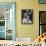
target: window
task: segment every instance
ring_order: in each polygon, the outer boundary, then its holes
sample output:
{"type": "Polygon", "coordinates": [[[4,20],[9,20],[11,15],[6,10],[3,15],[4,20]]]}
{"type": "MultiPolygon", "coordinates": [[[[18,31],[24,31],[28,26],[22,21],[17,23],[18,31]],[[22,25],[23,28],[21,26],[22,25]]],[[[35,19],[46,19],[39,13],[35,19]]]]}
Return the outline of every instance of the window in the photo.
{"type": "Polygon", "coordinates": [[[6,3],[0,3],[0,40],[15,40],[15,3],[10,2],[12,3],[10,3],[6,2],[8,3],[4,2],[6,3]]]}
{"type": "Polygon", "coordinates": [[[46,0],[39,0],[39,3],[42,4],[46,4],[46,0]]]}
{"type": "Polygon", "coordinates": [[[40,11],[39,14],[39,26],[40,32],[39,30],[39,35],[45,33],[46,31],[46,11],[40,11]]]}

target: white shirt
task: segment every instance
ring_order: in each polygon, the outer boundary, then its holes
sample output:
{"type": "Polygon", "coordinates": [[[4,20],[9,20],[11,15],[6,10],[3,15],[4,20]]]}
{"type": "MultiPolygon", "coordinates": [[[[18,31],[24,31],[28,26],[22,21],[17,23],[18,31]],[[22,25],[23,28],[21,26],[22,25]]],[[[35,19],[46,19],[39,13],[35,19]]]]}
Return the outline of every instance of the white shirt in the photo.
{"type": "Polygon", "coordinates": [[[25,19],[27,18],[23,18],[22,22],[25,23],[32,23],[32,21],[30,20],[25,19]]]}

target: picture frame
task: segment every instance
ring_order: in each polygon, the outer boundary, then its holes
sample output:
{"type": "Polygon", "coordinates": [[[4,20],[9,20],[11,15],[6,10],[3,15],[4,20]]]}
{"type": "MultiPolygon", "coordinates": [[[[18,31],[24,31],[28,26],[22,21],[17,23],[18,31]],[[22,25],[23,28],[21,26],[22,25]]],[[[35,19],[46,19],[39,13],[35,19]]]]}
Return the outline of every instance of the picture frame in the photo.
{"type": "Polygon", "coordinates": [[[39,4],[46,4],[46,0],[39,0],[39,4]]]}
{"type": "Polygon", "coordinates": [[[24,24],[32,24],[33,22],[33,9],[22,9],[21,12],[21,23],[24,24]]]}

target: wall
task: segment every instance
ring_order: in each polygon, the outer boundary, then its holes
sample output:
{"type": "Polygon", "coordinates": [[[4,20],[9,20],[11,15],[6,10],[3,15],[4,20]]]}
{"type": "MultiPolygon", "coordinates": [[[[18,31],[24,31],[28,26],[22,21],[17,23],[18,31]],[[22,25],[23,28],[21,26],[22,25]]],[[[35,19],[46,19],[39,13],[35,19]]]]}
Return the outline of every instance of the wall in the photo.
{"type": "Polygon", "coordinates": [[[36,38],[38,36],[39,32],[39,10],[46,10],[46,4],[42,4],[44,5],[38,3],[38,0],[2,0],[4,1],[0,1],[1,2],[16,2],[16,37],[19,38],[26,38],[24,37],[29,38],[36,38]],[[25,24],[21,24],[21,9],[33,9],[33,24],[28,25],[28,24],[23,25],[25,24]]]}
{"type": "Polygon", "coordinates": [[[16,17],[17,19],[17,32],[16,30],[17,34],[17,37],[20,38],[26,38],[24,37],[29,38],[36,38],[38,36],[39,30],[39,18],[38,14],[39,15],[38,13],[39,11],[38,12],[39,8],[37,1],[38,0],[34,1],[36,0],[21,0],[20,2],[20,0],[17,2],[15,3],[18,4],[16,8],[17,8],[17,13],[18,13],[16,17]],[[29,24],[23,25],[25,24],[21,24],[21,9],[33,9],[33,24],[27,25],[29,24]]]}

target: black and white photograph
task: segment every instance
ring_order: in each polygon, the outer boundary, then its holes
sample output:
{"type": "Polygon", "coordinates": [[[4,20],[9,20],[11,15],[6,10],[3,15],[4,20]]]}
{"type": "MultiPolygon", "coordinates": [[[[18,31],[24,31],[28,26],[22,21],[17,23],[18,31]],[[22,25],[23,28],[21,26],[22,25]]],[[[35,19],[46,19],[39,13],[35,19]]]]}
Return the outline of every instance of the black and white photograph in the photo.
{"type": "Polygon", "coordinates": [[[21,22],[24,24],[32,24],[33,22],[33,10],[31,9],[22,9],[21,14],[21,22]]]}

